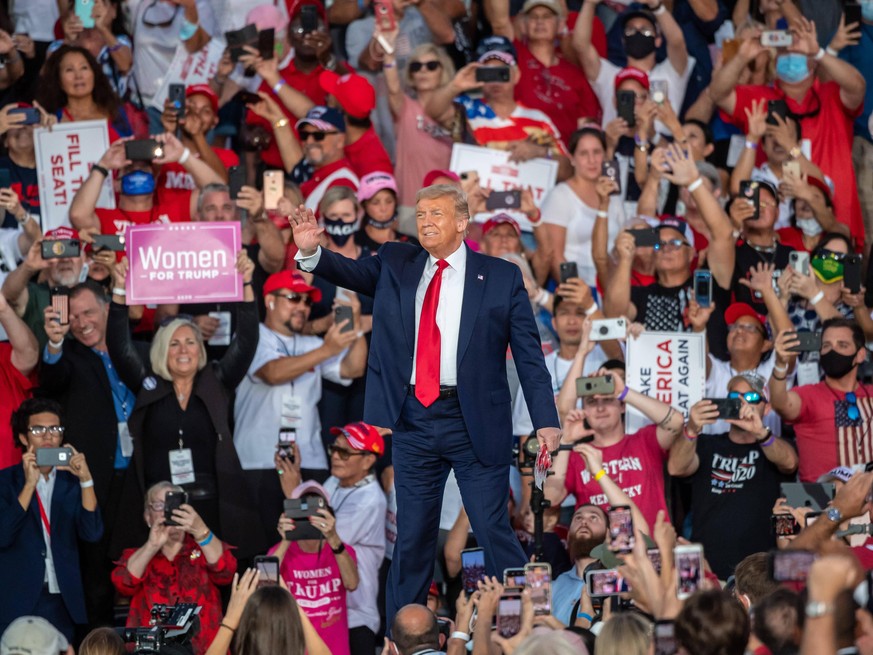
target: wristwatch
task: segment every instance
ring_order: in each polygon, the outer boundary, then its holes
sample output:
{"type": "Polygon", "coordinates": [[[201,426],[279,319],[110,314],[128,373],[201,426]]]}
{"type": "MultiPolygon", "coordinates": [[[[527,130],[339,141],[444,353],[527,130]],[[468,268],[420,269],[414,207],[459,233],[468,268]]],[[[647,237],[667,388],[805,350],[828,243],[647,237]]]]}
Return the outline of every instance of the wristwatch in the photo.
{"type": "Polygon", "coordinates": [[[829,507],[826,511],[826,515],[829,520],[835,523],[841,523],[843,518],[841,512],[838,508],[834,507],[829,507]]]}
{"type": "Polygon", "coordinates": [[[286,118],[284,118],[277,120],[274,124],[274,128],[283,128],[289,125],[290,121],[286,118]]]}
{"type": "Polygon", "coordinates": [[[764,436],[761,437],[756,439],[756,443],[760,444],[765,442],[770,439],[773,433],[772,434],[772,429],[769,427],[765,427],[766,432],[764,436]]]}
{"type": "Polygon", "coordinates": [[[808,618],[819,618],[833,612],[834,608],[833,604],[820,601],[808,601],[805,607],[805,613],[808,618]]]}
{"type": "Polygon", "coordinates": [[[800,146],[795,146],[789,150],[789,155],[792,160],[800,158],[802,155],[802,150],[800,146]]]}

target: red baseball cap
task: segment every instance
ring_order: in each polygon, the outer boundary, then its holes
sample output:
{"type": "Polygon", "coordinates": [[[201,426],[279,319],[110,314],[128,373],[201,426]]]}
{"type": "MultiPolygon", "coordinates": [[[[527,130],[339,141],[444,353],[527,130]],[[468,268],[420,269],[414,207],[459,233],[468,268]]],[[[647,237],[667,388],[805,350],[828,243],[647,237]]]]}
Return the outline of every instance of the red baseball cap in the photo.
{"type": "Polygon", "coordinates": [[[617,89],[624,81],[633,80],[639,83],[647,90],[650,88],[649,78],[647,74],[643,71],[634,67],[626,67],[619,72],[615,78],[614,87],[617,89]]]}
{"type": "Polygon", "coordinates": [[[809,175],[807,178],[807,182],[809,185],[819,189],[823,193],[826,200],[831,206],[833,201],[832,194],[832,190],[826,182],[813,175],[809,175]]]}
{"type": "Polygon", "coordinates": [[[460,183],[460,177],[455,173],[449,170],[443,169],[433,169],[426,174],[423,180],[422,186],[427,187],[433,185],[435,180],[441,177],[444,177],[449,179],[456,183],[460,183]]]}
{"type": "Polygon", "coordinates": [[[309,295],[313,302],[319,302],[322,297],[321,291],[317,288],[306,283],[302,276],[291,271],[284,270],[273,274],[267,278],[263,288],[263,294],[266,295],[282,289],[288,289],[293,292],[298,293],[304,293],[309,295]]]}
{"type": "Polygon", "coordinates": [[[67,226],[61,226],[54,229],[47,231],[44,236],[44,240],[50,240],[73,239],[79,240],[79,234],[77,230],[67,226]]]}
{"type": "Polygon", "coordinates": [[[749,304],[742,302],[733,302],[727,309],[725,313],[725,321],[728,326],[732,325],[740,318],[744,316],[748,316],[753,318],[759,322],[763,328],[765,328],[767,320],[764,316],[756,312],[749,304]]]}
{"type": "Polygon", "coordinates": [[[384,452],[384,440],[375,427],[363,422],[355,422],[342,427],[334,427],[329,431],[334,435],[344,435],[349,443],[350,447],[356,450],[370,452],[381,456],[384,452]]]}
{"type": "Polygon", "coordinates": [[[496,227],[503,224],[507,224],[511,225],[519,236],[521,235],[521,230],[517,221],[507,214],[501,212],[489,218],[484,224],[482,228],[482,235],[485,236],[490,231],[496,227]]]}
{"type": "Polygon", "coordinates": [[[186,87],[186,98],[199,94],[206,96],[209,100],[213,110],[217,114],[219,107],[219,100],[217,95],[211,87],[207,84],[197,84],[186,87]]]}
{"type": "Polygon", "coordinates": [[[325,70],[320,73],[319,84],[324,92],[334,96],[344,111],[349,115],[356,118],[367,118],[376,105],[376,96],[374,88],[367,79],[362,76],[352,73],[341,76],[332,71],[325,70]]]}

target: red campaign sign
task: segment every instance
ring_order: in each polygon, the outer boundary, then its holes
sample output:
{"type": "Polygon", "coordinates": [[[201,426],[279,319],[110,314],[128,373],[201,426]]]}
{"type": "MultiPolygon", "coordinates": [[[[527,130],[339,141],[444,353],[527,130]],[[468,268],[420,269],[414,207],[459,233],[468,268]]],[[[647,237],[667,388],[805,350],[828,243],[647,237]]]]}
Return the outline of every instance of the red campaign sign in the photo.
{"type": "Polygon", "coordinates": [[[126,232],[126,250],[130,266],[126,286],[128,304],[157,304],[240,301],[243,297],[243,279],[236,269],[236,256],[241,247],[241,230],[238,222],[220,223],[174,223],[130,226],[126,232]]]}

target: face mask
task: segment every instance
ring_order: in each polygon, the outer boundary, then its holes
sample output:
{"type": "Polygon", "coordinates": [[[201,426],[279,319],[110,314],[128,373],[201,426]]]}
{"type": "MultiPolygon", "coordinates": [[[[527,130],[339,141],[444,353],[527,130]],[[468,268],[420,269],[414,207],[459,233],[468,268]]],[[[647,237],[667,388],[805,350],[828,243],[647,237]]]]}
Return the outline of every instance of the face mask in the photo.
{"type": "Polygon", "coordinates": [[[368,214],[366,216],[366,223],[373,228],[383,230],[391,228],[397,218],[396,212],[392,217],[384,221],[375,219],[368,214]]]}
{"type": "Polygon", "coordinates": [[[802,231],[804,235],[811,237],[817,236],[823,232],[822,228],[819,222],[815,219],[801,219],[797,218],[796,223],[797,227],[802,231]]]}
{"type": "Polygon", "coordinates": [[[324,224],[326,233],[331,236],[331,240],[339,247],[343,247],[358,229],[358,222],[348,223],[340,219],[330,219],[324,218],[324,224]]]}
{"type": "Polygon", "coordinates": [[[873,0],[861,0],[861,4],[862,16],[863,20],[873,22],[873,0]]]}
{"type": "Polygon", "coordinates": [[[643,59],[656,50],[655,42],[656,38],[653,36],[647,36],[639,32],[637,32],[627,37],[626,36],[624,41],[626,54],[631,58],[638,59],[643,59]]]}
{"type": "Polygon", "coordinates": [[[130,196],[141,195],[149,195],[153,193],[155,189],[155,179],[152,173],[141,170],[137,170],[126,174],[121,179],[122,194],[130,196]]]}
{"type": "Polygon", "coordinates": [[[776,68],[776,75],[783,81],[787,83],[798,83],[804,81],[810,74],[807,58],[805,55],[794,53],[780,55],[777,59],[776,68]]]}
{"type": "Polygon", "coordinates": [[[827,377],[834,379],[842,378],[854,369],[856,365],[854,361],[857,352],[851,355],[845,355],[833,350],[821,355],[819,360],[819,364],[827,377]]]}
{"type": "Polygon", "coordinates": [[[813,257],[811,260],[811,267],[816,277],[824,283],[829,284],[837,281],[843,279],[844,274],[843,263],[830,258],[813,257]]]}

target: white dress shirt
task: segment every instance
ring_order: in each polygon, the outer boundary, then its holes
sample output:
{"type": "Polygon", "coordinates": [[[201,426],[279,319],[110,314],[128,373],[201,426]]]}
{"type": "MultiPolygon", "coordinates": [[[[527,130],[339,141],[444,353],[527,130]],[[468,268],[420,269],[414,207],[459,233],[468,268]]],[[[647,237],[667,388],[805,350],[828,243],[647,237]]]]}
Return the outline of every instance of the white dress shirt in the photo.
{"type": "MultiPolygon", "coordinates": [[[[57,475],[56,471],[53,467],[46,478],[40,473],[36,487],[36,491],[44,509],[50,525],[51,525],[51,509],[53,492],[57,475]]],[[[45,551],[45,562],[46,572],[44,581],[48,586],[49,592],[53,594],[59,594],[60,590],[54,566],[50,535],[47,531],[45,524],[40,515],[40,522],[46,546],[45,551]]]]}

